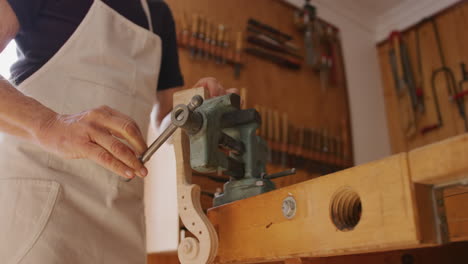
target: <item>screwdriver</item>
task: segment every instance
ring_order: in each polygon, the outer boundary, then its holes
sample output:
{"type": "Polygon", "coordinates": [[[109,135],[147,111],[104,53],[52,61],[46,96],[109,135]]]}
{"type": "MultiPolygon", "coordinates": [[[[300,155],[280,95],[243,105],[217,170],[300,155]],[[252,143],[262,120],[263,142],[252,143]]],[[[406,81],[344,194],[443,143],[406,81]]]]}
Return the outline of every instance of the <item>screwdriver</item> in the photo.
{"type": "MultiPolygon", "coordinates": [[[[139,158],[140,162],[144,165],[153,155],[172,135],[179,127],[174,123],[174,119],[180,121],[184,119],[186,114],[187,116],[196,109],[203,104],[203,97],[197,95],[192,98],[190,102],[187,106],[188,112],[181,110],[184,108],[177,107],[173,110],[171,114],[172,116],[172,120],[170,124],[158,137],[149,147],[139,158]]],[[[129,182],[134,178],[129,178],[122,181],[129,182]]]]}

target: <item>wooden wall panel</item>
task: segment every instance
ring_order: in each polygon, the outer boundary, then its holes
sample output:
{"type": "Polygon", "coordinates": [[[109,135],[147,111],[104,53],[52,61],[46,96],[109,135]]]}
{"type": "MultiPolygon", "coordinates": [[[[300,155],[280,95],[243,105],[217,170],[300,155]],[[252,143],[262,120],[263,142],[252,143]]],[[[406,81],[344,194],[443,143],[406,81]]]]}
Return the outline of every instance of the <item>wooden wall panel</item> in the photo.
{"type": "MultiPolygon", "coordinates": [[[[406,138],[403,134],[400,122],[399,105],[395,90],[395,85],[390,66],[388,53],[392,45],[387,41],[378,45],[378,53],[382,75],[389,131],[393,153],[412,150],[418,147],[442,140],[465,132],[464,123],[458,112],[456,104],[450,101],[445,80],[443,74],[439,75],[435,82],[444,125],[438,129],[423,135],[419,133],[412,138],[406,138]]],[[[460,62],[468,63],[468,3],[465,1],[443,12],[435,17],[439,30],[447,66],[454,72],[457,83],[461,78],[460,62]]],[[[419,28],[423,68],[424,96],[426,111],[418,122],[418,132],[423,127],[438,122],[431,87],[431,73],[442,65],[438,53],[433,28],[431,22],[425,22],[419,28]]],[[[404,32],[404,39],[409,49],[413,70],[416,80],[418,76],[416,56],[416,26],[404,32]]],[[[465,102],[465,111],[468,110],[468,102],[465,102]]],[[[464,89],[468,89],[467,84],[464,89]]]]}

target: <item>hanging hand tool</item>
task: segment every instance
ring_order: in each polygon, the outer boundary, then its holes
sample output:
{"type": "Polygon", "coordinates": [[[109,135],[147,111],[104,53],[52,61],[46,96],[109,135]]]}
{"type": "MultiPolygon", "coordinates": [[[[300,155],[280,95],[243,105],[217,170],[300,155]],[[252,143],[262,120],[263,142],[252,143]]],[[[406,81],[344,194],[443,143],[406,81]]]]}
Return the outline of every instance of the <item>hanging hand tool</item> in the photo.
{"type": "MultiPolygon", "coordinates": [[[[421,133],[424,134],[433,130],[441,127],[443,123],[442,117],[438,101],[436,89],[436,79],[439,74],[444,74],[446,82],[446,86],[448,91],[449,96],[453,96],[457,94],[457,85],[454,73],[447,65],[446,63],[437,23],[432,17],[428,20],[431,22],[441,63],[441,67],[433,71],[431,78],[432,92],[434,97],[435,103],[438,119],[438,123],[428,126],[422,129],[421,133]]],[[[465,112],[465,108],[463,98],[458,98],[454,101],[456,101],[458,109],[460,115],[464,121],[465,131],[468,131],[468,120],[465,112]]]]}
{"type": "Polygon", "coordinates": [[[230,49],[230,31],[229,31],[226,29],[225,28],[223,41],[222,45],[222,49],[221,54],[222,52],[221,58],[221,62],[222,64],[226,64],[230,57],[232,61],[232,56],[229,54],[231,50],[230,49]]]}
{"type": "Polygon", "coordinates": [[[402,125],[403,131],[406,137],[411,137],[415,134],[416,130],[416,119],[411,98],[411,94],[410,89],[407,84],[404,77],[404,72],[402,60],[401,47],[401,34],[395,31],[390,34],[389,40],[392,44],[393,51],[395,55],[394,57],[394,61],[390,60],[397,63],[393,66],[396,70],[396,76],[393,78],[397,81],[396,83],[398,94],[397,92],[397,97],[399,104],[400,118],[402,125]]]}
{"type": "Polygon", "coordinates": [[[207,26],[207,22],[205,18],[201,16],[199,18],[199,28],[197,36],[197,56],[198,58],[202,58],[206,55],[204,53],[205,51],[205,47],[204,49],[205,43],[206,34],[207,26]]]}
{"type": "Polygon", "coordinates": [[[266,41],[275,43],[280,45],[287,49],[290,52],[298,54],[300,50],[297,45],[293,43],[290,41],[286,41],[260,29],[254,27],[248,24],[247,28],[247,32],[252,34],[266,41]]]}
{"type": "Polygon", "coordinates": [[[425,85],[423,71],[423,65],[421,52],[422,52],[421,48],[420,39],[420,32],[421,24],[416,27],[416,46],[418,70],[418,80],[416,83],[416,94],[418,101],[418,103],[423,112],[425,112],[425,106],[424,93],[425,85]]]}
{"type": "Polygon", "coordinates": [[[297,165],[297,168],[304,169],[305,161],[305,159],[303,155],[304,145],[304,134],[305,128],[302,126],[296,130],[297,136],[296,134],[297,142],[297,146],[295,155],[295,159],[296,163],[295,168],[297,165]]]}
{"type": "Polygon", "coordinates": [[[189,42],[190,57],[193,58],[195,58],[197,51],[198,38],[199,22],[199,18],[197,14],[193,14],[192,17],[191,32],[191,36],[189,42]]]}
{"type": "Polygon", "coordinates": [[[179,45],[182,47],[187,47],[189,43],[190,33],[187,20],[187,18],[185,12],[182,16],[181,21],[181,28],[180,33],[178,38],[179,42],[179,45]]]}
{"type": "Polygon", "coordinates": [[[293,39],[292,36],[288,35],[289,34],[284,33],[279,30],[275,28],[260,22],[252,18],[251,18],[248,20],[248,24],[253,26],[270,33],[271,34],[284,41],[288,41],[293,39]]]}
{"type": "Polygon", "coordinates": [[[400,41],[401,53],[401,60],[403,68],[405,84],[406,82],[408,89],[409,96],[410,95],[412,106],[416,116],[417,118],[416,114],[420,114],[424,112],[424,106],[423,106],[418,98],[417,93],[417,88],[415,83],[414,76],[407,46],[404,41],[400,41]]]}
{"type": "Polygon", "coordinates": [[[288,127],[288,135],[287,158],[287,165],[290,166],[295,167],[294,153],[295,149],[295,127],[291,124],[289,124],[288,127]]]}
{"type": "Polygon", "coordinates": [[[288,164],[288,148],[289,130],[288,115],[287,113],[283,113],[282,117],[281,128],[282,133],[281,134],[281,166],[285,168],[288,164]]]}
{"type": "Polygon", "coordinates": [[[219,24],[218,26],[217,33],[216,50],[215,55],[215,59],[216,63],[221,64],[223,60],[223,53],[224,43],[225,31],[225,27],[223,24],[219,24]]]}
{"type": "Polygon", "coordinates": [[[280,141],[281,137],[280,132],[280,120],[279,113],[277,110],[273,110],[275,111],[272,111],[273,131],[271,146],[274,155],[273,156],[273,163],[277,165],[280,164],[281,160],[280,141]]]}
{"type": "Polygon", "coordinates": [[[330,78],[330,83],[335,86],[340,86],[340,88],[343,83],[342,78],[343,78],[342,73],[341,66],[342,68],[341,54],[340,47],[340,43],[338,35],[338,29],[334,28],[330,26],[329,38],[330,52],[331,61],[330,78]]]}
{"type": "Polygon", "coordinates": [[[268,163],[273,164],[276,156],[276,150],[273,146],[274,138],[275,135],[274,130],[274,123],[273,110],[272,110],[268,108],[266,110],[266,115],[265,119],[267,123],[267,135],[266,139],[269,147],[268,150],[268,154],[267,159],[268,163]]]}
{"type": "Polygon", "coordinates": [[[272,51],[278,52],[301,60],[303,59],[303,57],[295,52],[291,52],[290,50],[280,43],[274,41],[265,37],[255,35],[251,35],[247,37],[247,41],[250,43],[272,51]]]}
{"type": "Polygon", "coordinates": [[[243,41],[243,33],[242,31],[238,31],[236,37],[236,41],[234,57],[234,75],[237,80],[240,76],[240,72],[242,67],[242,61],[243,41]]]}
{"type": "Polygon", "coordinates": [[[257,48],[248,48],[244,49],[244,51],[249,54],[253,55],[262,59],[267,60],[282,67],[289,68],[287,69],[297,70],[301,68],[301,64],[296,61],[294,61],[291,59],[285,58],[257,48]]]}
{"type": "Polygon", "coordinates": [[[210,48],[210,59],[212,59],[216,61],[217,51],[217,46],[218,32],[217,27],[215,23],[213,23],[212,26],[211,33],[212,33],[211,37],[210,48]]]}
{"type": "Polygon", "coordinates": [[[458,93],[454,95],[453,94],[450,98],[452,101],[455,100],[461,99],[468,95],[468,90],[464,90],[463,88],[463,84],[466,82],[468,82],[468,72],[467,72],[465,63],[461,63],[460,66],[461,66],[461,70],[462,80],[459,81],[458,86],[459,86],[458,93]]]}
{"type": "Polygon", "coordinates": [[[212,29],[213,29],[211,21],[207,19],[205,23],[206,23],[205,28],[205,39],[203,45],[203,54],[204,59],[209,59],[211,56],[211,49],[212,33],[212,29]]]}
{"type": "Polygon", "coordinates": [[[306,65],[316,68],[321,64],[320,37],[320,27],[317,18],[317,12],[315,6],[310,4],[310,0],[306,0],[304,5],[302,9],[295,13],[295,21],[296,25],[300,30],[304,32],[305,59],[306,65]]]}

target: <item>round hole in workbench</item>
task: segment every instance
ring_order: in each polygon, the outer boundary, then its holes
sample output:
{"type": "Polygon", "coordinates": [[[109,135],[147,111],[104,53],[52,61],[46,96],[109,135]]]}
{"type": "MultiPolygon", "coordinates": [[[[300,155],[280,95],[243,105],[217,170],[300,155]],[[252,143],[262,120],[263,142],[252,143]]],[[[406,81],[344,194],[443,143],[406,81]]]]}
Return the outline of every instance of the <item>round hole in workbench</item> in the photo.
{"type": "Polygon", "coordinates": [[[361,217],[362,211],[362,207],[361,200],[357,192],[356,192],[349,187],[344,187],[336,192],[333,196],[331,200],[330,209],[330,216],[332,221],[337,228],[342,231],[348,231],[353,230],[355,226],[359,223],[361,217]]]}

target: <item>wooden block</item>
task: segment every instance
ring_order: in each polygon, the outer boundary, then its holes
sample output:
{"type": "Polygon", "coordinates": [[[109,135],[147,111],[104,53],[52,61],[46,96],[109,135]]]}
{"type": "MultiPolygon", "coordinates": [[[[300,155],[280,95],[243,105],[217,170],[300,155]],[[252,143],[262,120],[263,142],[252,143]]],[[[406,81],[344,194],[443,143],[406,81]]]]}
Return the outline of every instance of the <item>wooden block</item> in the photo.
{"type": "Polygon", "coordinates": [[[468,134],[464,134],[443,141],[420,148],[409,152],[409,159],[412,181],[417,183],[428,184],[444,184],[468,178],[468,134]]]}
{"type": "MultiPolygon", "coordinates": [[[[421,241],[425,236],[420,231],[415,197],[409,177],[406,154],[399,154],[385,159],[349,169],[233,203],[210,209],[207,215],[217,230],[219,238],[219,250],[215,263],[247,263],[283,260],[293,257],[315,257],[351,254],[426,246],[421,241]],[[357,197],[361,200],[362,208],[361,220],[351,231],[340,231],[334,223],[329,209],[334,208],[343,215],[360,216],[356,206],[358,202],[357,197]],[[297,214],[291,219],[286,219],[283,215],[282,208],[283,200],[287,197],[293,197],[297,203],[297,214]],[[338,207],[332,206],[333,201],[339,203],[338,207]],[[344,190],[351,190],[356,194],[346,193],[344,190]]],[[[421,205],[431,207],[430,203],[421,205]]],[[[346,223],[354,219],[350,217],[346,223]]]]}

